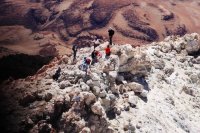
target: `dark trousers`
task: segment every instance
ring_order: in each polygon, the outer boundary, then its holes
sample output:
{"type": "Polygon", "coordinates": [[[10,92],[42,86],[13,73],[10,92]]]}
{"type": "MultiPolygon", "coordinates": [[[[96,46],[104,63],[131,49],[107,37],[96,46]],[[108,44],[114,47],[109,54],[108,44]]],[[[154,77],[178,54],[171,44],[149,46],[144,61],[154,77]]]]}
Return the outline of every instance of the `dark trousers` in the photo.
{"type": "Polygon", "coordinates": [[[74,51],[73,52],[73,60],[77,59],[76,58],[76,53],[78,52],[74,51]]]}
{"type": "Polygon", "coordinates": [[[112,45],[112,37],[114,36],[109,36],[110,41],[109,44],[112,45]]]}

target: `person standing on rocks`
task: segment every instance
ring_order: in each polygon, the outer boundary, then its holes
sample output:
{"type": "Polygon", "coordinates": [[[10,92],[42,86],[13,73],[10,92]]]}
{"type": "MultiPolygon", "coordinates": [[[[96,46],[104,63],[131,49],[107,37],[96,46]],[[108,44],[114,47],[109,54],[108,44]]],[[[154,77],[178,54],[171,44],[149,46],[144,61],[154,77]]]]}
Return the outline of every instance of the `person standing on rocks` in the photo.
{"type": "Polygon", "coordinates": [[[108,59],[110,57],[111,53],[110,47],[109,44],[105,50],[106,55],[105,58],[108,59]]]}
{"type": "Polygon", "coordinates": [[[92,59],[92,61],[91,65],[93,65],[98,62],[97,56],[98,58],[99,54],[100,56],[99,51],[96,51],[95,48],[91,55],[92,59]]]}
{"type": "Polygon", "coordinates": [[[110,27],[108,31],[109,37],[109,41],[110,39],[109,44],[112,45],[112,38],[115,32],[111,27],[110,27]]]}
{"type": "Polygon", "coordinates": [[[91,60],[89,58],[85,57],[84,58],[83,70],[86,72],[86,76],[87,74],[88,69],[90,66],[91,60]]]}
{"type": "Polygon", "coordinates": [[[60,67],[55,71],[57,72],[53,75],[53,79],[56,81],[57,81],[61,74],[60,75],[61,71],[61,68],[60,67]]]}
{"type": "Polygon", "coordinates": [[[72,48],[73,52],[73,61],[77,60],[76,59],[76,56],[78,48],[78,47],[75,43],[72,48]]]}

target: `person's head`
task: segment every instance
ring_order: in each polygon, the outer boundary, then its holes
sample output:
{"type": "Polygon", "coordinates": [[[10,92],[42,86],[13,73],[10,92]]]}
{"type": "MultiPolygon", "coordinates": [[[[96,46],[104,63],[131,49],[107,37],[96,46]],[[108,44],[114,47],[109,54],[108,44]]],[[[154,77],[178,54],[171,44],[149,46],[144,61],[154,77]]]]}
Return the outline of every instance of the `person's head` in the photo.
{"type": "Polygon", "coordinates": [[[107,45],[107,48],[110,48],[110,45],[107,45]]]}
{"type": "Polygon", "coordinates": [[[84,57],[84,61],[85,60],[88,58],[84,57]]]}
{"type": "Polygon", "coordinates": [[[109,27],[109,30],[112,30],[112,27],[109,27]]]}

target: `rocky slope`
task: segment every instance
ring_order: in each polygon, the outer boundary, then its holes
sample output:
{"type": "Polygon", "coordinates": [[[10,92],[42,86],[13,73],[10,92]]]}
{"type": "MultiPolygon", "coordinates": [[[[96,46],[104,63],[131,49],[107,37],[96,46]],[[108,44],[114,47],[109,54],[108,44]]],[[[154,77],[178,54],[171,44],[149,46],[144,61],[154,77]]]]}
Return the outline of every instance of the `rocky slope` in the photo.
{"type": "Polygon", "coordinates": [[[149,132],[176,132],[180,133],[189,132],[196,133],[200,132],[199,124],[200,118],[200,38],[198,34],[194,33],[180,37],[174,36],[168,37],[162,42],[156,42],[145,46],[133,48],[130,44],[111,46],[112,56],[108,59],[104,59],[104,48],[107,46],[108,42],[100,44],[97,48],[103,55],[96,64],[89,69],[88,75],[83,71],[78,68],[85,56],[89,56],[93,49],[91,48],[83,48],[78,51],[77,62],[71,62],[71,56],[64,56],[56,58],[48,65],[44,66],[36,75],[22,79],[12,81],[12,80],[5,81],[1,86],[0,98],[1,112],[1,132],[19,132],[42,133],[59,132],[74,133],[78,132],[85,133],[97,133],[134,132],[138,133],[149,132]],[[51,78],[59,66],[61,69],[61,75],[57,82],[51,78]]]}

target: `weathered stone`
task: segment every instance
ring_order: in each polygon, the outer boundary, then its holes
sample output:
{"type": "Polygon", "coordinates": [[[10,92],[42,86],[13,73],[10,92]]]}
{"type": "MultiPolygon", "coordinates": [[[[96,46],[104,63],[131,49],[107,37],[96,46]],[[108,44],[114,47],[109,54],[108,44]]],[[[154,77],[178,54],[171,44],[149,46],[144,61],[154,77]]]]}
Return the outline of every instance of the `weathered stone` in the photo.
{"type": "Polygon", "coordinates": [[[115,94],[118,94],[119,92],[119,87],[117,85],[113,85],[111,88],[111,92],[115,94]]]}
{"type": "Polygon", "coordinates": [[[130,89],[135,92],[142,92],[144,89],[143,85],[140,84],[135,82],[132,82],[127,84],[130,89]]]}
{"type": "Polygon", "coordinates": [[[118,75],[118,72],[116,71],[110,71],[108,75],[110,80],[112,80],[114,82],[116,79],[118,75]]]}
{"type": "Polygon", "coordinates": [[[115,106],[114,108],[114,112],[118,115],[122,114],[121,113],[121,108],[115,106]]]}
{"type": "Polygon", "coordinates": [[[90,128],[86,127],[84,127],[81,131],[80,133],[91,133],[91,132],[90,128]]]}
{"type": "Polygon", "coordinates": [[[52,130],[52,125],[50,124],[48,124],[44,122],[40,123],[38,127],[39,133],[50,133],[52,130]]]}
{"type": "Polygon", "coordinates": [[[200,47],[200,45],[198,41],[196,40],[188,40],[187,43],[186,48],[186,52],[187,50],[188,54],[191,54],[196,52],[199,51],[200,47]]]}
{"type": "Polygon", "coordinates": [[[62,61],[66,64],[68,64],[69,60],[69,56],[68,58],[65,54],[65,56],[63,56],[62,61]]]}
{"type": "Polygon", "coordinates": [[[164,69],[165,74],[169,76],[174,72],[174,68],[172,67],[170,68],[168,67],[164,69]]]}
{"type": "Polygon", "coordinates": [[[61,95],[60,95],[56,97],[54,101],[54,114],[58,114],[57,115],[61,113],[64,107],[65,97],[61,95]]]}
{"type": "Polygon", "coordinates": [[[193,83],[197,83],[200,79],[199,79],[197,74],[192,74],[189,76],[192,82],[193,83]]]}
{"type": "Polygon", "coordinates": [[[44,35],[39,33],[35,33],[33,38],[35,39],[33,40],[39,40],[44,38],[44,35]]]}
{"type": "Polygon", "coordinates": [[[187,86],[183,86],[182,90],[187,94],[193,96],[194,96],[194,91],[191,87],[187,86]]]}
{"type": "Polygon", "coordinates": [[[67,87],[71,86],[71,83],[68,81],[63,81],[59,83],[60,89],[65,89],[67,87]]]}
{"type": "Polygon", "coordinates": [[[145,98],[147,97],[148,91],[144,90],[143,90],[140,95],[145,98]]]}
{"type": "Polygon", "coordinates": [[[83,82],[81,82],[80,85],[82,91],[89,91],[90,89],[90,87],[86,84],[83,82]]]}
{"type": "Polygon", "coordinates": [[[44,98],[46,102],[50,101],[51,100],[53,96],[52,93],[47,93],[44,98]]]}
{"type": "Polygon", "coordinates": [[[29,94],[25,94],[22,99],[19,100],[20,105],[24,106],[28,106],[28,105],[36,100],[36,98],[34,94],[28,93],[29,94]]]}
{"type": "Polygon", "coordinates": [[[102,90],[99,94],[100,99],[101,98],[105,98],[107,94],[105,90],[102,90]]]}
{"type": "Polygon", "coordinates": [[[69,95],[67,93],[64,97],[64,108],[67,109],[71,106],[70,105],[71,100],[69,95]]]}
{"type": "Polygon", "coordinates": [[[127,111],[131,110],[130,109],[130,105],[127,103],[126,103],[122,106],[124,106],[124,110],[127,111]]]}
{"type": "Polygon", "coordinates": [[[165,62],[163,60],[159,59],[160,60],[154,60],[152,64],[153,64],[153,66],[157,69],[163,69],[165,66],[165,62]]]}
{"type": "Polygon", "coordinates": [[[167,53],[171,51],[172,47],[170,43],[163,43],[165,44],[161,44],[161,50],[162,52],[167,53]]]}
{"type": "Polygon", "coordinates": [[[93,93],[86,92],[82,93],[86,104],[86,105],[90,105],[96,101],[96,98],[94,94],[93,93]]]}
{"type": "Polygon", "coordinates": [[[92,80],[91,79],[87,81],[86,84],[90,87],[94,87],[94,84],[92,80]]]}
{"type": "Polygon", "coordinates": [[[92,91],[94,94],[94,95],[98,96],[99,95],[101,90],[98,86],[94,86],[92,89],[92,91]]]}
{"type": "Polygon", "coordinates": [[[138,101],[138,97],[134,96],[130,96],[128,99],[128,104],[129,102],[130,106],[134,108],[135,107],[136,107],[138,101]]]}
{"type": "Polygon", "coordinates": [[[104,110],[100,103],[101,102],[97,102],[93,105],[92,105],[91,109],[93,113],[101,116],[105,114],[104,110]]]}

